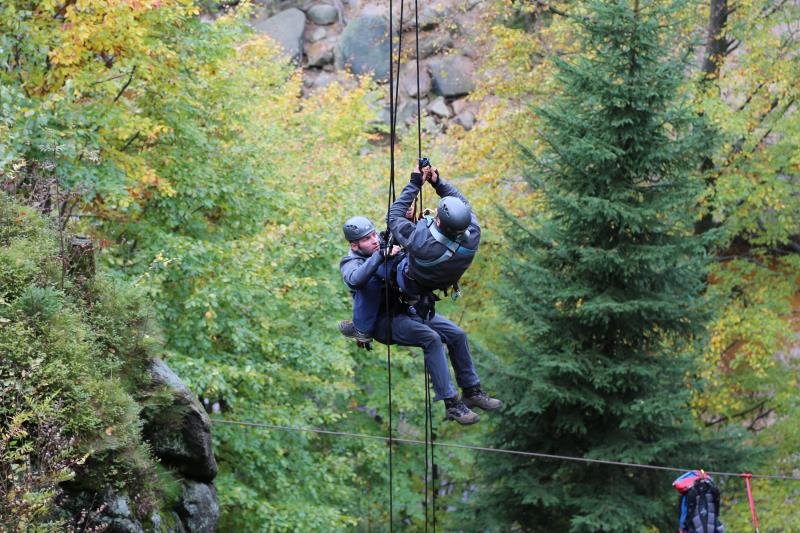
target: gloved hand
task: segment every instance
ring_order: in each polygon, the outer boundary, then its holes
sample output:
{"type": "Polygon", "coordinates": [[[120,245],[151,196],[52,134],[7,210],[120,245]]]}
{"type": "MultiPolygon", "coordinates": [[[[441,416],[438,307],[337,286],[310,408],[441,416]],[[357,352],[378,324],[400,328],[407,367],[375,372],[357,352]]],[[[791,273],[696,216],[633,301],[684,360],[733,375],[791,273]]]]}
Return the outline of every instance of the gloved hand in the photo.
{"type": "Polygon", "coordinates": [[[390,258],[395,256],[400,253],[402,249],[399,245],[393,245],[390,247],[380,249],[386,258],[390,258]]]}
{"type": "Polygon", "coordinates": [[[370,342],[356,341],[358,347],[365,350],[370,351],[372,350],[372,343],[370,342]]]}
{"type": "Polygon", "coordinates": [[[419,172],[412,172],[411,174],[410,183],[414,184],[417,186],[421,188],[423,184],[424,180],[423,178],[423,174],[419,172]]]}

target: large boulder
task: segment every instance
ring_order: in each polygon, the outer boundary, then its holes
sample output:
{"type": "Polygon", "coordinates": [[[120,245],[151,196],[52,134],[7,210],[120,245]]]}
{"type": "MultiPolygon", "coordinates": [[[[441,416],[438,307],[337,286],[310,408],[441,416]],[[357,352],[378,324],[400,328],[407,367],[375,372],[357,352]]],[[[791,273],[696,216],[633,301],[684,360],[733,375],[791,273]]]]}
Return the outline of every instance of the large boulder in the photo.
{"type": "MultiPolygon", "coordinates": [[[[397,108],[397,126],[410,125],[417,116],[418,112],[418,106],[424,109],[427,102],[424,98],[419,104],[416,99],[406,99],[401,101],[397,108]]],[[[379,122],[388,126],[390,125],[391,110],[389,106],[387,105],[379,111],[379,122]]]]}
{"type": "Polygon", "coordinates": [[[197,533],[216,533],[217,525],[219,518],[219,506],[217,500],[216,491],[213,485],[187,480],[183,481],[181,499],[177,508],[177,512],[188,532],[197,533]]]}
{"type": "Polygon", "coordinates": [[[471,111],[465,110],[455,116],[455,122],[460,125],[466,130],[472,129],[475,123],[475,118],[471,111]]]}
{"type": "Polygon", "coordinates": [[[105,527],[104,531],[111,533],[144,533],[142,525],[132,516],[127,496],[120,494],[116,494],[110,490],[106,495],[106,507],[104,513],[97,519],[96,523],[98,526],[105,527]]]}
{"type": "Polygon", "coordinates": [[[474,76],[474,64],[469,58],[458,55],[443,58],[429,63],[430,72],[433,79],[433,86],[437,93],[446,97],[455,97],[464,95],[473,91],[475,87],[474,76]]]}
{"type": "Polygon", "coordinates": [[[279,43],[284,50],[293,60],[298,61],[302,58],[303,48],[303,35],[305,26],[306,18],[305,14],[300,10],[296,8],[290,8],[275,15],[254,25],[254,29],[258,32],[267,35],[279,43]]]}
{"type": "MultiPolygon", "coordinates": [[[[419,59],[425,59],[433,55],[441,53],[451,49],[455,46],[452,36],[448,33],[428,33],[420,36],[419,43],[419,59]]],[[[416,57],[417,52],[417,48],[413,42],[410,46],[410,57],[416,57]]]]}
{"type": "MultiPolygon", "coordinates": [[[[423,31],[432,30],[436,28],[442,23],[453,19],[451,11],[444,2],[438,2],[434,4],[428,2],[424,3],[420,3],[420,10],[418,18],[419,29],[423,31]]],[[[404,20],[403,30],[413,29],[416,22],[413,13],[404,20]]]]}
{"type": "Polygon", "coordinates": [[[156,456],[165,464],[174,467],[187,478],[200,481],[211,482],[217,474],[217,467],[212,448],[210,419],[200,402],[173,371],[161,359],[153,359],[150,371],[154,385],[167,388],[172,396],[172,404],[158,409],[147,410],[145,414],[146,422],[143,429],[144,436],[150,443],[156,456]]]}
{"type": "Polygon", "coordinates": [[[322,25],[329,25],[338,21],[339,17],[339,13],[336,7],[326,4],[317,4],[308,9],[307,14],[308,18],[315,24],[322,25]]]}
{"type": "Polygon", "coordinates": [[[384,80],[388,78],[390,45],[388,20],[384,17],[379,15],[363,15],[351,21],[341,34],[335,50],[335,64],[337,69],[347,68],[355,74],[371,74],[377,80],[384,80]]]}
{"type": "Polygon", "coordinates": [[[441,118],[449,118],[452,114],[450,109],[445,101],[444,96],[439,96],[430,103],[427,108],[429,112],[441,118]]]}
{"type": "Polygon", "coordinates": [[[417,84],[417,61],[406,62],[401,70],[401,76],[400,83],[408,96],[415,98],[425,97],[431,89],[431,78],[427,70],[424,65],[420,65],[419,72],[419,92],[417,84]]]}

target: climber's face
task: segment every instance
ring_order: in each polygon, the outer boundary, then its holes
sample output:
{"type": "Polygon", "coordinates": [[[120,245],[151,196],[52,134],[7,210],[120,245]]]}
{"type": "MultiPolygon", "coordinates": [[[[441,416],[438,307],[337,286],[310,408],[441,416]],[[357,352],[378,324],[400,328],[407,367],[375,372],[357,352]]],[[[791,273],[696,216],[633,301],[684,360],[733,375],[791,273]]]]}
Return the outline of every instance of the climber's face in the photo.
{"type": "Polygon", "coordinates": [[[378,250],[380,246],[380,243],[376,232],[374,230],[357,241],[354,241],[350,243],[351,250],[356,251],[366,256],[370,256],[378,250]]]}

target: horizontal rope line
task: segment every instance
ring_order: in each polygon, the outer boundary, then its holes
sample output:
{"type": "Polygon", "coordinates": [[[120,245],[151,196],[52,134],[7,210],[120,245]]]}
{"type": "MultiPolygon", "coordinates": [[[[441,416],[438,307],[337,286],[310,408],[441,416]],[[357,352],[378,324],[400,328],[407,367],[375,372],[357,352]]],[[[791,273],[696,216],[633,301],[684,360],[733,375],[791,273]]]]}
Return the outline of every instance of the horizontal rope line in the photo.
{"type": "MultiPolygon", "coordinates": [[[[696,469],[660,466],[596,459],[523,451],[493,448],[461,444],[442,441],[437,441],[432,445],[445,447],[538,458],[629,467],[664,471],[683,472],[696,469]]],[[[250,422],[211,418],[213,423],[227,424],[262,428],[286,431],[307,432],[330,435],[408,444],[425,445],[425,441],[403,438],[391,438],[383,436],[306,427],[297,427],[254,422],[250,422]]],[[[728,477],[742,477],[746,475],[753,478],[795,481],[800,481],[800,478],[788,476],[706,471],[707,474],[728,477]]]]}

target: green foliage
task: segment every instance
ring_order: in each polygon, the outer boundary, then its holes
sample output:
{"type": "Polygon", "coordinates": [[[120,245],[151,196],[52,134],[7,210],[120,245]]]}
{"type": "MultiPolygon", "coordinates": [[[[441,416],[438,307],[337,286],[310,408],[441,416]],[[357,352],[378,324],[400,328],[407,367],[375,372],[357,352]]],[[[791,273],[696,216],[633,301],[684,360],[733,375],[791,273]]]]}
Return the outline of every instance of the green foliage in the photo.
{"type": "MultiPolygon", "coordinates": [[[[544,211],[528,220],[509,216],[510,250],[506,267],[508,281],[501,292],[509,314],[522,330],[509,344],[515,349],[504,391],[510,400],[504,421],[492,436],[496,446],[648,464],[703,464],[710,468],[723,466],[732,455],[722,439],[703,436],[691,421],[688,392],[682,385],[708,317],[702,295],[706,259],[702,241],[692,237],[692,206],[699,192],[694,172],[714,137],[681,96],[683,56],[670,52],[673,42],[660,23],[675,13],[673,4],[614,2],[589,3],[585,17],[575,19],[581,52],[568,61],[556,60],[561,92],[537,112],[542,121],[542,154],[528,149],[529,184],[543,194],[544,211]]],[[[526,461],[516,458],[482,462],[491,481],[491,514],[533,530],[543,527],[575,531],[639,531],[646,527],[668,528],[675,519],[668,476],[645,471],[620,472],[618,468],[558,462],[526,461]]]]}
{"type": "MultiPolygon", "coordinates": [[[[796,56],[800,42],[789,28],[800,15],[797,4],[755,0],[744,2],[731,9],[721,34],[732,41],[731,52],[715,58],[720,70],[710,79],[702,80],[698,104],[721,131],[723,142],[712,155],[713,171],[703,202],[707,220],[719,226],[723,239],[720,245],[720,260],[712,272],[713,290],[721,311],[711,330],[711,337],[701,371],[708,385],[694,399],[698,411],[708,423],[742,425],[754,432],[753,441],[770,446],[774,452],[752,467],[771,473],[789,473],[797,470],[797,456],[788,443],[796,442],[796,390],[799,370],[794,357],[785,356],[797,347],[798,280],[800,229],[797,161],[800,120],[794,104],[798,96],[796,56]]],[[[762,522],[765,529],[795,529],[800,519],[795,506],[783,503],[797,497],[791,482],[759,482],[755,490],[759,505],[782,511],[765,514],[765,520],[781,520],[781,523],[762,522]]],[[[741,529],[750,517],[740,489],[735,503],[727,514],[733,529],[741,529]]]]}
{"type": "MultiPolygon", "coordinates": [[[[344,251],[338,225],[356,210],[380,220],[383,203],[372,200],[384,187],[376,161],[354,155],[368,146],[375,99],[369,80],[353,80],[346,88],[335,84],[303,100],[301,79],[265,39],[252,36],[245,23],[247,7],[207,24],[196,19],[190,2],[141,1],[134,6],[87,2],[76,5],[4,3],[0,27],[5,49],[18,48],[17,59],[3,57],[0,159],[9,190],[49,202],[56,182],[66,191],[66,207],[89,215],[76,227],[119,245],[103,249],[102,263],[148,291],[161,324],[171,365],[199,396],[224,405],[223,417],[296,426],[323,425],[374,433],[385,432],[386,416],[377,421],[364,414],[385,405],[385,371],[379,361],[359,361],[339,336],[333,319],[350,315],[350,303],[335,266],[344,251]]],[[[388,518],[384,446],[285,433],[266,434],[246,428],[219,425],[214,428],[223,527],[247,530],[341,529],[358,523],[385,524],[388,518]]],[[[155,338],[146,317],[99,292],[93,299],[96,342],[128,383],[134,383],[118,353],[145,354],[155,338]],[[122,325],[113,318],[120,311],[140,330],[123,344],[116,335],[122,325]]],[[[397,480],[397,514],[417,524],[421,517],[418,465],[397,480]]],[[[402,409],[413,412],[416,426],[423,395],[419,388],[409,388],[395,397],[402,409]]],[[[96,393],[120,421],[131,414],[112,392],[98,387],[96,393]]],[[[420,364],[400,363],[402,377],[419,379],[420,364]]],[[[97,449],[114,449],[120,434],[98,438],[97,449]]],[[[128,479],[115,465],[107,480],[128,479]]]]}
{"type": "Polygon", "coordinates": [[[0,252],[7,275],[0,286],[0,353],[0,463],[2,470],[0,485],[0,527],[11,530],[56,529],[65,526],[53,502],[64,489],[97,492],[110,485],[139,499],[135,512],[144,517],[159,500],[160,488],[153,480],[155,465],[147,446],[141,440],[136,384],[142,381],[148,352],[130,341],[148,333],[141,327],[146,308],[140,294],[103,278],[86,290],[65,280],[66,291],[59,290],[61,269],[54,271],[47,266],[56,260],[56,240],[46,221],[31,210],[16,204],[3,195],[0,199],[0,215],[4,239],[0,252]],[[14,250],[31,250],[32,261],[12,260],[14,250]]]}

